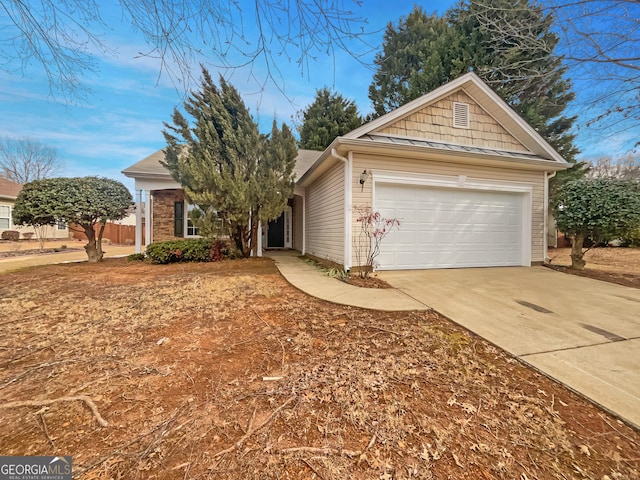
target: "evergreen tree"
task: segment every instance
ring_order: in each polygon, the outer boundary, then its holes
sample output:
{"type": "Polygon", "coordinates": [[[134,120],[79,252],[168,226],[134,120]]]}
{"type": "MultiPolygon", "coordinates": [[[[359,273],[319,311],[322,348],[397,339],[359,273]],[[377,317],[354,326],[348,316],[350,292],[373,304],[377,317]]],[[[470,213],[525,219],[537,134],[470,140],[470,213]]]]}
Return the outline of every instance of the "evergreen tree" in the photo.
{"type": "MultiPolygon", "coordinates": [[[[252,216],[264,223],[277,219],[283,212],[287,206],[289,200],[293,195],[294,188],[293,171],[297,154],[297,147],[296,140],[290,128],[283,123],[280,130],[274,118],[270,135],[262,137],[261,155],[256,174],[256,201],[252,211],[252,216]]],[[[252,245],[257,243],[257,227],[252,233],[252,245]]]]}
{"type": "Polygon", "coordinates": [[[374,63],[378,66],[368,93],[374,109],[374,118],[389,112],[451,80],[452,62],[455,56],[451,44],[455,32],[448,26],[446,20],[435,15],[427,15],[421,7],[415,6],[413,11],[405,18],[401,17],[396,28],[391,22],[387,26],[381,52],[377,53],[374,63]]]}
{"type": "Polygon", "coordinates": [[[576,118],[562,115],[568,104],[574,97],[571,81],[566,78],[566,68],[562,66],[562,58],[554,52],[559,40],[556,34],[551,31],[552,17],[545,14],[540,7],[525,0],[490,0],[487,4],[471,1],[459,4],[447,13],[448,20],[460,38],[475,37],[473,42],[467,43],[467,52],[461,59],[458,68],[474,68],[479,76],[491,87],[568,161],[573,162],[578,151],[573,143],[575,135],[568,133],[576,118]],[[491,15],[494,24],[509,26],[507,30],[498,31],[480,20],[491,15]]]}
{"type": "Polygon", "coordinates": [[[292,171],[295,159],[295,144],[288,128],[284,125],[282,132],[274,125],[271,136],[278,139],[261,136],[255,123],[236,89],[220,77],[220,88],[214,84],[208,71],[203,66],[201,91],[191,93],[184,106],[185,110],[193,119],[193,128],[179,110],[175,109],[172,117],[173,125],[165,123],[164,135],[168,145],[164,164],[170,171],[174,179],[182,185],[189,202],[196,205],[205,213],[201,218],[210,221],[220,221],[239,250],[247,257],[256,246],[258,220],[269,221],[282,213],[287,202],[282,199],[291,195],[293,187],[292,171]]]}
{"type": "Polygon", "coordinates": [[[303,123],[299,129],[300,137],[300,148],[321,151],[328,147],[335,138],[345,134],[359,127],[362,123],[362,119],[354,102],[346,99],[342,95],[330,92],[328,88],[317,89],[314,102],[301,112],[303,123]]]}
{"type": "Polygon", "coordinates": [[[564,77],[565,73],[560,57],[553,52],[559,40],[551,31],[551,18],[527,0],[490,0],[492,9],[487,9],[472,1],[461,2],[442,17],[426,15],[418,6],[405,18],[400,19],[397,28],[389,23],[384,39],[382,52],[377,55],[375,62],[378,68],[369,92],[376,114],[381,115],[424,94],[472,69],[536,130],[568,161],[573,162],[578,151],[573,143],[574,137],[569,131],[575,119],[561,115],[574,95],[571,90],[571,82],[564,77]],[[494,21],[511,27],[518,33],[510,37],[503,32],[490,29],[478,20],[480,15],[494,15],[494,21]]]}

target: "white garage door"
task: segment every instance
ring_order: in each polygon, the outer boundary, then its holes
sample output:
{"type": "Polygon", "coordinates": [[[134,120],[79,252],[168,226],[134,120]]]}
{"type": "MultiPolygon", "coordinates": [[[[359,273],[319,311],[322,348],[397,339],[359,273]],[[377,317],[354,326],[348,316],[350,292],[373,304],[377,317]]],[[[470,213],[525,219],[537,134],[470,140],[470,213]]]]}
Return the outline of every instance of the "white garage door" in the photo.
{"type": "Polygon", "coordinates": [[[400,229],[393,232],[383,240],[379,259],[379,269],[406,269],[511,266],[523,265],[523,194],[507,192],[414,186],[376,183],[375,208],[386,218],[397,218],[400,222],[400,229]]]}

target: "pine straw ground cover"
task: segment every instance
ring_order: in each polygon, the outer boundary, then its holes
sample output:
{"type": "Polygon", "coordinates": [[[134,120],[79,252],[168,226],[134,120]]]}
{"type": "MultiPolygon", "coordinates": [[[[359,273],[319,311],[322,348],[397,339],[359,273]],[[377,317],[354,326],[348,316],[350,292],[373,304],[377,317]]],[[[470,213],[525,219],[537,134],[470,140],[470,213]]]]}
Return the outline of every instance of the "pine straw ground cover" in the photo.
{"type": "Polygon", "coordinates": [[[72,455],[77,479],[276,479],[542,479],[555,478],[640,479],[640,435],[593,405],[515,361],[501,351],[432,312],[384,313],[333,305],[308,297],[284,282],[268,259],[204,264],[149,265],[110,259],[102,265],[83,264],[51,266],[3,275],[0,289],[2,334],[0,345],[0,452],[4,455],[72,455]]]}

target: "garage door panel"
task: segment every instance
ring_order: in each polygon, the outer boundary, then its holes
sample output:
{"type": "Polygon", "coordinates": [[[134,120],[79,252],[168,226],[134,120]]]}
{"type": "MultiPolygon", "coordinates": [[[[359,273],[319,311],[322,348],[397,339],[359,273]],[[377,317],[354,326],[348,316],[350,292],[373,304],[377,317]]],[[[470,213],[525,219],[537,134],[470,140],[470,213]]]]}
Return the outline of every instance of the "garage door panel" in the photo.
{"type": "Polygon", "coordinates": [[[376,208],[385,218],[398,218],[401,228],[390,233],[382,243],[379,261],[381,269],[442,268],[521,265],[524,240],[522,230],[523,195],[518,193],[437,188],[430,187],[384,184],[376,184],[376,208]]]}

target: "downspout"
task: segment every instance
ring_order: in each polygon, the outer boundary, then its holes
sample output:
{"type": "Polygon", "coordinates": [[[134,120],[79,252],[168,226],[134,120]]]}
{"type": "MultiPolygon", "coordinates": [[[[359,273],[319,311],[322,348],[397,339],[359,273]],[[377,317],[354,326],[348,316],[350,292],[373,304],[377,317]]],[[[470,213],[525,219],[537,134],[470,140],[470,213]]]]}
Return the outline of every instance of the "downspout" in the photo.
{"type": "Polygon", "coordinates": [[[142,251],[142,194],[142,189],[136,189],[136,216],[135,239],[135,253],[140,254],[142,251]]]}
{"type": "Polygon", "coordinates": [[[306,187],[303,192],[302,199],[302,251],[302,255],[306,255],[306,187]]]}
{"type": "Polygon", "coordinates": [[[543,245],[543,251],[544,257],[543,261],[546,262],[548,257],[548,238],[549,234],[548,230],[549,226],[548,222],[549,206],[549,182],[552,178],[556,176],[557,172],[553,172],[549,173],[545,171],[544,198],[543,230],[544,234],[543,245]]]}
{"type": "Polygon", "coordinates": [[[351,176],[352,169],[351,152],[349,152],[349,158],[339,155],[336,149],[332,147],[331,154],[332,157],[342,162],[345,166],[344,173],[344,233],[345,239],[344,243],[343,256],[344,269],[347,273],[350,269],[351,245],[351,176]]]}

